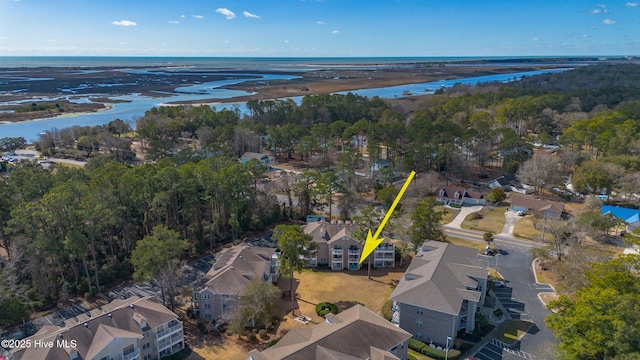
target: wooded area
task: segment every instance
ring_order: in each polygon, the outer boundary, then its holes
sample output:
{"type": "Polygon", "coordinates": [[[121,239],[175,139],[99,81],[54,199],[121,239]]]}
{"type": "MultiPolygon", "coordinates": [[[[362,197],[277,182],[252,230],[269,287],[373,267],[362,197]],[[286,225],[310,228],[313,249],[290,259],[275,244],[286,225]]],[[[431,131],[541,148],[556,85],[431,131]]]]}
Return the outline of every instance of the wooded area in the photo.
{"type": "Polygon", "coordinates": [[[46,155],[90,157],[86,168],[54,166],[49,171],[34,163],[18,163],[0,183],[0,240],[8,257],[0,259],[0,326],[18,323],[33,311],[49,308],[74,297],[91,297],[134,273],[132,253],[138,244],[153,240],[154,228],[161,225],[186,241],[185,257],[196,257],[230,241],[241,239],[246,232],[262,230],[283,220],[302,217],[338,199],[339,217],[347,220],[362,203],[362,194],[374,189],[383,195],[394,179],[411,170],[424,174],[434,170],[446,179],[467,180],[474,174],[484,178],[489,168],[518,176],[541,191],[554,187],[563,187],[570,174],[576,192],[613,194],[630,205],[638,205],[640,189],[640,66],[634,65],[585,67],[561,73],[539,75],[508,84],[483,84],[476,87],[458,86],[418,100],[367,98],[352,94],[305,96],[299,105],[292,100],[248,101],[249,114],[203,106],[153,108],[137,121],[135,134],[121,119],[102,127],[53,130],[43,133],[35,146],[46,155]],[[309,169],[298,176],[280,173],[266,186],[267,167],[254,160],[241,165],[237,160],[245,151],[258,152],[269,150],[281,161],[296,159],[307,162],[309,169]],[[139,143],[146,162],[137,160],[131,144],[139,143]],[[390,167],[372,172],[380,158],[387,160],[390,167]],[[274,193],[286,194],[287,202],[278,201],[274,193]],[[544,147],[555,155],[535,153],[544,147]],[[293,206],[292,197],[298,197],[298,207],[293,206]]]}

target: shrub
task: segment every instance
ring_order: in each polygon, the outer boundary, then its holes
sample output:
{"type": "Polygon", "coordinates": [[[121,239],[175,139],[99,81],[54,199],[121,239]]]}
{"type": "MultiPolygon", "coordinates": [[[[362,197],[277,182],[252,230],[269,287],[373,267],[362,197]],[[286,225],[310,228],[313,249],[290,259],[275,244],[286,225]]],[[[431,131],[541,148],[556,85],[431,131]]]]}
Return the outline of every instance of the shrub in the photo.
{"type": "Polygon", "coordinates": [[[393,301],[392,300],[388,300],[383,304],[382,311],[381,309],[383,317],[387,320],[390,321],[392,320],[392,313],[393,313],[392,309],[393,305],[393,301]]]}
{"type": "Polygon", "coordinates": [[[327,302],[322,302],[318,304],[317,304],[315,308],[317,315],[323,317],[329,313],[336,314],[338,313],[338,308],[335,304],[327,302]]]}
{"type": "Polygon", "coordinates": [[[257,336],[255,331],[254,331],[247,333],[247,337],[248,341],[253,343],[257,341],[257,336]]]}
{"type": "Polygon", "coordinates": [[[409,348],[415,351],[432,358],[438,360],[450,359],[454,360],[458,358],[461,354],[460,350],[454,349],[449,349],[448,356],[444,350],[439,350],[428,345],[423,342],[413,338],[409,339],[409,340],[409,348]]]}
{"type": "Polygon", "coordinates": [[[261,339],[265,339],[266,340],[268,338],[267,334],[267,330],[265,329],[260,329],[258,333],[261,339]]]}

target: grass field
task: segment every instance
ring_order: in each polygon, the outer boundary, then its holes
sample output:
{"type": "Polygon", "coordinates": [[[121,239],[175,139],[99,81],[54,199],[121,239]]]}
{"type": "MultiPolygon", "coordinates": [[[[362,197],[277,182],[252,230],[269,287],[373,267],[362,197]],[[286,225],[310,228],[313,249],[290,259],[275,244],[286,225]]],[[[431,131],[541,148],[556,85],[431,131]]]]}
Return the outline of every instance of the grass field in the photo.
{"type": "MultiPolygon", "coordinates": [[[[302,314],[312,319],[307,325],[295,320],[290,314],[284,317],[278,329],[278,334],[271,337],[278,338],[285,332],[293,328],[313,326],[325,320],[315,314],[315,305],[321,302],[329,302],[337,304],[341,311],[356,304],[360,304],[382,316],[382,307],[392,293],[393,289],[404,273],[404,269],[395,268],[390,270],[378,269],[372,269],[372,280],[367,280],[367,268],[358,271],[342,272],[305,270],[301,273],[294,276],[297,284],[296,293],[296,315],[302,314]]],[[[230,336],[223,335],[192,349],[193,353],[186,358],[192,360],[203,359],[247,360],[247,352],[257,346],[243,340],[237,340],[237,335],[230,336]]],[[[288,297],[281,303],[281,309],[290,309],[288,297]]],[[[423,357],[417,359],[428,359],[423,357]]]]}
{"type": "Polygon", "coordinates": [[[504,226],[506,220],[504,214],[507,208],[506,206],[497,206],[499,207],[489,208],[486,207],[478,213],[482,215],[482,219],[474,219],[475,215],[473,214],[469,215],[460,226],[464,229],[479,231],[491,232],[497,234],[501,232],[504,226]]]}
{"type": "MultiPolygon", "coordinates": [[[[529,215],[516,222],[514,227],[513,234],[515,237],[527,239],[532,240],[537,240],[541,239],[542,232],[534,227],[534,220],[533,216],[529,215]]],[[[548,231],[544,236],[552,236],[548,231]]],[[[543,220],[537,220],[540,221],[545,221],[543,220]]]]}

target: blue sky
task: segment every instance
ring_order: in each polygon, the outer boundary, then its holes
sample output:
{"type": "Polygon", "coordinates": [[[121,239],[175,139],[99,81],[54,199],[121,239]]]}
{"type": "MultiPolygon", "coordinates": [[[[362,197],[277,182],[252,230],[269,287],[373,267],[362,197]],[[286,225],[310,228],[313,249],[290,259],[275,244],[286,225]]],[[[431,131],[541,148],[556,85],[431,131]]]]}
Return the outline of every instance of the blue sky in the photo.
{"type": "Polygon", "coordinates": [[[0,55],[147,56],[246,56],[269,57],[436,56],[640,55],[640,0],[592,2],[581,0],[342,0],[11,0],[0,0],[0,55]]]}

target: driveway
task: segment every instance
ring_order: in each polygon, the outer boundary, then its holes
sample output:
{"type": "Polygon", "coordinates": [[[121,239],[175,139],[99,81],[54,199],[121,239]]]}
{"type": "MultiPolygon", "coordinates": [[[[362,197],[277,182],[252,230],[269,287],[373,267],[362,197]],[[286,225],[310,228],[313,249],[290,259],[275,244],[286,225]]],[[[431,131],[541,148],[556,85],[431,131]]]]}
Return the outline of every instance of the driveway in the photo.
{"type": "Polygon", "coordinates": [[[461,225],[468,215],[479,211],[482,210],[483,206],[473,206],[469,207],[464,207],[460,208],[460,212],[457,215],[449,224],[443,225],[443,227],[445,227],[455,229],[461,229],[461,225]]]}

